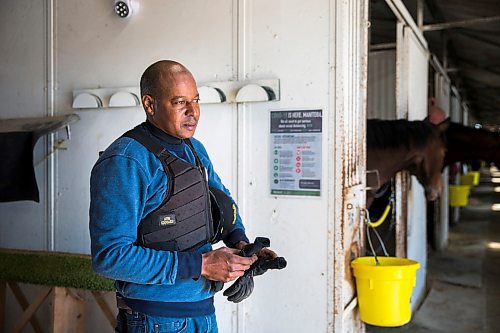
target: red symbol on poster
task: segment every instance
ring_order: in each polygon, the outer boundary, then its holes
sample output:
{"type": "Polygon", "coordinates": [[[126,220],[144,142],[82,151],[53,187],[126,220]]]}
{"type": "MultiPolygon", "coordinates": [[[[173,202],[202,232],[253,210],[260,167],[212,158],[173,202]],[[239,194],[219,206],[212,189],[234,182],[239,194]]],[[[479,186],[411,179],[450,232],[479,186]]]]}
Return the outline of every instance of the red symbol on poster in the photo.
{"type": "Polygon", "coordinates": [[[296,170],[296,173],[300,173],[301,171],[300,167],[299,169],[298,167],[296,170]]]}
{"type": "Polygon", "coordinates": [[[296,161],[300,161],[302,159],[299,157],[300,156],[296,157],[296,161]]]}
{"type": "Polygon", "coordinates": [[[296,162],[296,166],[298,169],[301,165],[302,164],[298,162],[297,164],[296,162]]]}

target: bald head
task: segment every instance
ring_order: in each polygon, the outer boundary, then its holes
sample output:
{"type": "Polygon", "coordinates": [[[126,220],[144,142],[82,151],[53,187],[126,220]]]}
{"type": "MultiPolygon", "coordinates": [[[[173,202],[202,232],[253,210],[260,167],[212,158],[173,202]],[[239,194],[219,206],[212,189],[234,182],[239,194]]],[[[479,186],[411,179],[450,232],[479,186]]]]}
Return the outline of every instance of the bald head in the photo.
{"type": "Polygon", "coordinates": [[[148,121],[156,127],[173,136],[182,139],[189,138],[194,135],[200,114],[199,101],[199,95],[196,83],[192,74],[181,64],[177,62],[168,60],[163,60],[153,64],[146,69],[141,78],[141,100],[148,121]]]}
{"type": "Polygon", "coordinates": [[[170,87],[176,75],[183,73],[192,76],[189,70],[183,65],[175,61],[169,60],[161,60],[149,66],[142,75],[140,82],[141,96],[148,95],[156,98],[160,94],[160,90],[170,87]]]}

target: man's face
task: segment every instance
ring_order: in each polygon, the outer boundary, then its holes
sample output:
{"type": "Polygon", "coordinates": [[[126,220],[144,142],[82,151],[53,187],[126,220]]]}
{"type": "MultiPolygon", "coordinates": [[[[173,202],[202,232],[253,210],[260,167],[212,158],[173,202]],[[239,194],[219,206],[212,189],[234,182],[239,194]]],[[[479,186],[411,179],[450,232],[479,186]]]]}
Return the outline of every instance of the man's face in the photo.
{"type": "Polygon", "coordinates": [[[174,74],[164,81],[163,86],[153,104],[153,114],[149,116],[150,121],[159,128],[172,136],[183,139],[192,137],[194,135],[200,115],[199,100],[199,95],[194,78],[188,73],[183,72],[174,74]]]}

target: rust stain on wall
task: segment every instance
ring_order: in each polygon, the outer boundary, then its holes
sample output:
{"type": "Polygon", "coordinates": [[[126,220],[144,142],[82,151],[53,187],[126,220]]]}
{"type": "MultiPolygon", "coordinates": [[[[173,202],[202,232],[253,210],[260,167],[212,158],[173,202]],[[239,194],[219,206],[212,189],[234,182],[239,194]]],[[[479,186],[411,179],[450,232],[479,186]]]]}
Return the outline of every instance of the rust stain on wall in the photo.
{"type": "Polygon", "coordinates": [[[349,248],[345,251],[344,260],[344,266],[345,270],[344,275],[345,280],[350,284],[352,288],[355,288],[355,283],[350,264],[352,260],[360,256],[360,249],[359,244],[356,240],[350,244],[349,248]]]}

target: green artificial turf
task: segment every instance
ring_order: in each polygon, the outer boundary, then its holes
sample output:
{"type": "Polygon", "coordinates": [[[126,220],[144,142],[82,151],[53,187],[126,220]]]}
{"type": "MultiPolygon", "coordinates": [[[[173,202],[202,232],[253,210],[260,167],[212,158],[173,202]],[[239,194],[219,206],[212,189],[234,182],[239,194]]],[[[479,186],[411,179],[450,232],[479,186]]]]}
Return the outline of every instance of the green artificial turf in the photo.
{"type": "Polygon", "coordinates": [[[56,252],[32,251],[14,250],[0,249],[0,280],[52,286],[68,287],[91,290],[102,291],[115,291],[113,281],[98,275],[92,271],[90,256],[56,252]]]}

